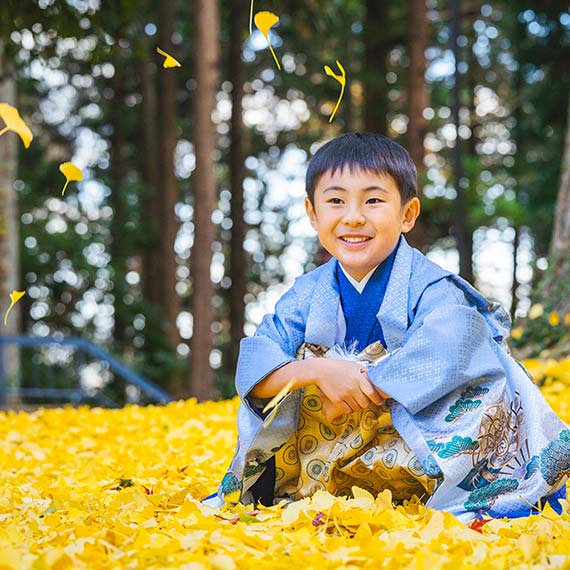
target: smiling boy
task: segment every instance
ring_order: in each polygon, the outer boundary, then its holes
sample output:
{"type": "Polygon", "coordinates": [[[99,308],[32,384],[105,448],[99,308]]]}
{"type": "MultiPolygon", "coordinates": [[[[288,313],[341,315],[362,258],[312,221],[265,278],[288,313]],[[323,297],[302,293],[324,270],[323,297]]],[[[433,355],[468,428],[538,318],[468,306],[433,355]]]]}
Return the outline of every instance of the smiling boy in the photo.
{"type": "Polygon", "coordinates": [[[215,507],[231,501],[271,503],[281,499],[296,500],[323,489],[336,495],[350,495],[353,484],[376,493],[388,488],[397,502],[416,496],[427,498],[427,505],[451,512],[466,521],[487,512],[493,516],[522,516],[530,513],[529,506],[548,496],[556,508],[555,498],[563,496],[570,465],[570,432],[552,411],[520,363],[511,357],[506,342],[511,321],[502,307],[487,300],[467,282],[435,264],[409,246],[402,235],[412,230],[420,211],[414,164],[406,150],[387,137],[355,133],[336,138],[320,148],[310,162],[306,179],[306,211],[323,247],[333,256],[330,261],[299,278],[277,303],[274,314],[266,315],[253,337],[242,339],[235,384],[242,403],[238,411],[238,440],[235,455],[217,493],[202,501],[215,507]],[[263,405],[293,378],[292,390],[278,405],[273,418],[264,426],[263,405]]]}

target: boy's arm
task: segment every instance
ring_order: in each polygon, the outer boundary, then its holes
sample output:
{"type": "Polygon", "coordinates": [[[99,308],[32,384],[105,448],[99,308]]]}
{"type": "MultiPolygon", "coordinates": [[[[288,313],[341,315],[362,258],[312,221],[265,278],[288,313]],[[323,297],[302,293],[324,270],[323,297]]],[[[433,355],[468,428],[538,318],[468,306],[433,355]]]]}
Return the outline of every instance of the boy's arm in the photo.
{"type": "Polygon", "coordinates": [[[419,303],[417,313],[400,349],[381,363],[368,369],[367,373],[372,383],[406,408],[411,414],[415,414],[457,388],[477,379],[485,378],[492,379],[504,375],[504,370],[495,351],[499,348],[482,314],[468,303],[463,294],[458,295],[458,288],[448,281],[444,280],[427,288],[419,303]]]}
{"type": "Polygon", "coordinates": [[[306,360],[297,360],[288,363],[275,370],[253,387],[249,394],[251,397],[259,399],[269,399],[276,395],[291,379],[295,379],[292,390],[304,387],[316,383],[316,372],[314,369],[315,359],[310,359],[306,360]]]}
{"type": "MultiPolygon", "coordinates": [[[[275,308],[275,313],[265,315],[253,336],[241,340],[235,380],[237,392],[245,406],[258,417],[263,417],[257,406],[252,390],[272,373],[278,372],[273,381],[285,385],[289,380],[288,370],[284,370],[285,366],[296,362],[296,350],[303,343],[308,305],[307,295],[300,288],[296,280],[293,285],[278,301],[275,308]]],[[[254,393],[259,397],[269,392],[261,388],[254,393]]]]}

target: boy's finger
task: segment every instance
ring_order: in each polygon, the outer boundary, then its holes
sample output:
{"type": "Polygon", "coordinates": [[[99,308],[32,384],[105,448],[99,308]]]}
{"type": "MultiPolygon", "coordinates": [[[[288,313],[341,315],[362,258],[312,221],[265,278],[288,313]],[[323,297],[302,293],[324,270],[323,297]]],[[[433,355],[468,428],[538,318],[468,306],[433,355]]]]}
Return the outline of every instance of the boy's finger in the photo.
{"type": "Polygon", "coordinates": [[[370,401],[377,405],[381,405],[383,403],[384,399],[379,393],[373,384],[369,381],[365,381],[360,384],[360,388],[362,392],[366,395],[369,400],[370,401]]]}
{"type": "MultiPolygon", "coordinates": [[[[382,400],[382,401],[390,398],[390,396],[386,394],[372,383],[365,370],[364,369],[363,374],[363,375],[366,379],[368,385],[373,389],[375,394],[379,395],[382,400]]],[[[368,391],[363,390],[367,394],[370,398],[370,395],[368,391]]],[[[376,400],[373,399],[374,402],[377,403],[376,400]]]]}
{"type": "Polygon", "coordinates": [[[384,401],[384,399],[376,390],[372,388],[370,391],[366,392],[366,394],[371,402],[377,405],[382,405],[384,401]]]}
{"type": "Polygon", "coordinates": [[[347,396],[343,400],[351,407],[352,411],[355,411],[369,407],[369,400],[366,394],[362,389],[361,382],[358,382],[347,396]]]}

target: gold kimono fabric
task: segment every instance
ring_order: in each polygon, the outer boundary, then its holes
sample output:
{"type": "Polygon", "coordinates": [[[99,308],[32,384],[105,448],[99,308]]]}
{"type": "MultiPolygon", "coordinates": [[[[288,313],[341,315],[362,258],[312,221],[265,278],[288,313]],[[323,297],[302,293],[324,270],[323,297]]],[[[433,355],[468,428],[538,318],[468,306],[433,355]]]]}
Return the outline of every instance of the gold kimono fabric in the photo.
{"type": "MultiPolygon", "coordinates": [[[[436,481],[425,474],[420,462],[393,426],[387,401],[381,405],[371,404],[368,408],[348,414],[343,414],[329,423],[324,416],[319,387],[312,385],[305,388],[300,414],[298,428],[275,455],[276,475],[274,494],[276,502],[282,499],[297,500],[312,495],[318,490],[325,490],[336,496],[352,496],[351,486],[356,485],[367,490],[375,495],[385,489],[390,489],[396,502],[411,498],[414,494],[425,499],[433,493],[436,481]]],[[[386,353],[380,341],[370,345],[357,356],[364,363],[373,363],[386,353]]],[[[322,357],[328,348],[303,343],[297,352],[297,359],[322,357]]]]}

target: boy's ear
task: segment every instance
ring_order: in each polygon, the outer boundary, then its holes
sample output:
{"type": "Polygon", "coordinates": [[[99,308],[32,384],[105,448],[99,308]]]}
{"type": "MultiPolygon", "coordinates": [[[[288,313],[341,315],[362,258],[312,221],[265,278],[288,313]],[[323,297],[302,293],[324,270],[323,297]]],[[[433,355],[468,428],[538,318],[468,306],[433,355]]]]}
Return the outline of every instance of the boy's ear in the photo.
{"type": "Polygon", "coordinates": [[[316,214],[313,206],[309,198],[305,196],[305,207],[307,215],[309,218],[312,227],[317,231],[317,225],[316,214]]]}
{"type": "Polygon", "coordinates": [[[421,208],[419,199],[416,197],[414,197],[405,204],[403,209],[404,209],[402,221],[401,230],[403,233],[407,233],[412,230],[418,217],[420,213],[421,208]]]}

